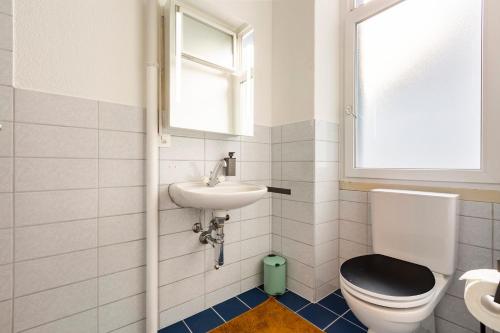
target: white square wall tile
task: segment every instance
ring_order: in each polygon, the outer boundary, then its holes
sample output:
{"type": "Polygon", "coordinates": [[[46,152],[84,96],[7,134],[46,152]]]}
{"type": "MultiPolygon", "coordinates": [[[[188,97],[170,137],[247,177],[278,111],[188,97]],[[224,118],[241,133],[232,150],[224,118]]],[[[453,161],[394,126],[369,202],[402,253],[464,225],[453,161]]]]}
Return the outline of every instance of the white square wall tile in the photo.
{"type": "Polygon", "coordinates": [[[464,244],[458,244],[458,261],[457,268],[463,271],[467,271],[473,269],[488,268],[492,268],[492,250],[464,244]]]}
{"type": "Polygon", "coordinates": [[[0,156],[0,192],[12,192],[13,190],[13,159],[11,158],[1,158],[0,156]]]}
{"type": "Polygon", "coordinates": [[[142,239],[146,237],[146,230],[145,213],[140,213],[138,214],[132,214],[108,217],[99,218],[99,241],[99,246],[108,245],[142,239]]]}
{"type": "Polygon", "coordinates": [[[328,141],[338,142],[339,140],[339,124],[322,120],[315,120],[315,139],[317,140],[328,141]]]}
{"type": "Polygon", "coordinates": [[[460,216],[460,233],[459,231],[460,242],[466,244],[484,247],[488,248],[492,248],[492,238],[491,236],[493,232],[493,221],[489,219],[477,218],[465,216],[460,216]]]}
{"type": "Polygon", "coordinates": [[[241,244],[241,258],[244,259],[255,256],[260,254],[269,252],[270,248],[270,235],[265,235],[254,238],[242,241],[241,244]]]}
{"type": "Polygon", "coordinates": [[[35,191],[96,188],[98,184],[98,164],[96,159],[59,159],[37,158],[16,158],[15,164],[16,170],[15,177],[16,191],[35,191]]]}
{"type": "Polygon", "coordinates": [[[314,266],[315,262],[314,258],[315,256],[314,251],[314,247],[297,241],[286,238],[282,238],[282,252],[285,257],[290,257],[302,263],[310,266],[314,266]]]}
{"type": "Polygon", "coordinates": [[[339,201],[339,181],[328,181],[324,182],[314,182],[315,196],[315,202],[335,201],[339,201]]]}
{"type": "Polygon", "coordinates": [[[8,300],[6,301],[0,302],[0,331],[5,332],[11,332],[12,328],[12,300],[8,300]]]}
{"type": "Polygon", "coordinates": [[[102,247],[99,250],[99,274],[104,275],[109,274],[128,269],[135,268],[145,265],[146,260],[145,247],[146,243],[145,240],[140,240],[113,245],[102,247]]]}
{"type": "Polygon", "coordinates": [[[12,87],[4,86],[0,86],[0,120],[5,121],[12,121],[13,119],[13,96],[14,92],[12,87]]]}
{"type": "Polygon", "coordinates": [[[315,161],[315,141],[311,140],[309,141],[300,141],[284,143],[282,145],[282,161],[288,162],[290,161],[294,162],[301,161],[315,161]]]}
{"type": "Polygon", "coordinates": [[[281,143],[282,130],[282,126],[275,126],[271,128],[271,141],[273,144],[276,143],[281,143]]]}
{"type": "Polygon", "coordinates": [[[184,137],[172,136],[171,147],[161,147],[160,149],[159,158],[162,160],[178,160],[191,161],[204,160],[205,144],[204,139],[200,138],[188,138],[184,137]]]}
{"type": "Polygon", "coordinates": [[[97,102],[86,99],[65,96],[55,95],[32,91],[19,89],[15,89],[15,96],[16,104],[15,108],[16,116],[16,121],[32,123],[57,125],[92,128],[97,128],[98,122],[98,117],[97,102]]]}
{"type": "Polygon", "coordinates": [[[286,181],[282,181],[280,188],[281,187],[286,188],[291,190],[291,195],[284,195],[285,199],[289,200],[307,202],[315,202],[315,187],[317,183],[308,182],[286,181]]]}
{"type": "Polygon", "coordinates": [[[271,211],[270,203],[271,203],[270,199],[260,199],[260,200],[253,204],[242,208],[241,211],[241,219],[244,220],[252,219],[260,217],[264,217],[270,215],[271,211]]]}
{"type": "Polygon", "coordinates": [[[368,192],[360,191],[340,190],[340,200],[343,201],[349,201],[363,203],[367,203],[368,201],[368,192]]]}
{"type": "Polygon", "coordinates": [[[0,85],[8,85],[8,86],[12,85],[13,81],[13,55],[12,51],[4,50],[0,50],[0,85]]]}
{"type": "Polygon", "coordinates": [[[314,120],[307,120],[309,121],[304,121],[290,124],[282,125],[282,142],[287,142],[309,140],[313,140],[315,133],[315,127],[314,120]]]}
{"type": "Polygon", "coordinates": [[[309,287],[314,287],[315,276],[315,272],[313,267],[304,264],[300,262],[290,258],[288,258],[287,263],[287,276],[309,287]]]}
{"type": "Polygon", "coordinates": [[[63,333],[67,332],[76,333],[98,332],[97,323],[97,309],[91,309],[62,319],[35,327],[23,332],[30,333],[63,333]]]}
{"type": "Polygon", "coordinates": [[[471,217],[476,217],[480,218],[491,219],[493,214],[493,204],[491,203],[484,202],[468,201],[460,200],[460,215],[471,217]]]}
{"type": "Polygon", "coordinates": [[[97,305],[97,279],[86,281],[83,282],[45,291],[40,293],[25,296],[15,299],[14,328],[16,332],[28,329],[29,328],[63,318],[73,314],[87,310],[97,305]]]}
{"type": "Polygon", "coordinates": [[[136,187],[103,188],[99,189],[99,217],[107,216],[140,213],[145,211],[145,189],[141,186],[136,187]]]}
{"type": "Polygon", "coordinates": [[[314,222],[315,224],[336,220],[339,218],[339,201],[329,201],[327,202],[319,202],[314,205],[314,222]]]}
{"type": "Polygon", "coordinates": [[[269,144],[256,143],[248,142],[241,142],[241,153],[239,158],[243,161],[260,161],[269,162],[271,155],[271,148],[269,144]]]}
{"type": "Polygon", "coordinates": [[[113,160],[101,159],[99,162],[99,187],[112,187],[135,186],[145,185],[145,160],[113,160]]]}
{"type": "Polygon", "coordinates": [[[144,292],[146,288],[146,269],[144,266],[100,277],[99,280],[99,303],[100,305],[109,303],[144,292]]]}
{"type": "Polygon", "coordinates": [[[9,157],[13,156],[14,147],[13,142],[13,123],[9,122],[3,122],[1,123],[2,127],[0,131],[0,157],[9,157]]]}
{"type": "Polygon", "coordinates": [[[271,147],[271,161],[275,162],[279,162],[282,161],[282,144],[280,143],[276,144],[272,144],[271,147]]]}
{"type": "Polygon", "coordinates": [[[320,244],[336,239],[338,239],[339,235],[339,222],[340,221],[336,220],[335,221],[331,221],[326,223],[318,224],[315,225],[315,244],[320,244]]]}
{"type": "Polygon", "coordinates": [[[465,327],[471,330],[476,331],[479,326],[479,322],[471,315],[467,309],[463,299],[457,298],[446,294],[436,308],[436,315],[451,322],[458,324],[460,326],[465,327]]]}
{"type": "Polygon", "coordinates": [[[103,102],[99,102],[99,128],[104,129],[137,132],[145,132],[145,112],[144,108],[111,103],[103,102]]]}
{"type": "Polygon", "coordinates": [[[500,203],[495,203],[494,206],[494,219],[496,220],[500,220],[500,203]]]}
{"type": "Polygon", "coordinates": [[[240,282],[238,282],[209,293],[205,294],[205,307],[207,308],[218,304],[238,295],[241,291],[240,282]]]}
{"type": "Polygon", "coordinates": [[[340,201],[340,219],[345,220],[362,223],[368,223],[368,205],[364,203],[360,203],[347,201],[340,201]]]}
{"type": "Polygon", "coordinates": [[[314,302],[314,299],[315,293],[314,289],[303,284],[292,278],[288,277],[287,280],[287,288],[297,294],[310,301],[310,302],[314,302]]]}
{"type": "Polygon", "coordinates": [[[228,265],[224,265],[218,270],[214,269],[208,270],[205,274],[205,293],[208,293],[237,282],[240,280],[240,262],[236,262],[228,265]]]}
{"type": "Polygon", "coordinates": [[[339,161],[339,144],[335,142],[323,141],[315,141],[315,148],[314,146],[315,154],[315,160],[318,161],[332,162],[339,161]]]}
{"type": "Polygon", "coordinates": [[[204,310],[204,297],[200,296],[184,303],[172,307],[167,310],[160,312],[160,328],[165,327],[184,319],[204,310]]]}
{"type": "Polygon", "coordinates": [[[249,290],[259,286],[263,284],[263,274],[257,274],[255,275],[241,280],[241,293],[245,292],[249,290]]]}
{"type": "Polygon", "coordinates": [[[194,299],[204,294],[204,280],[203,273],[177,282],[160,287],[159,292],[159,310],[162,311],[173,307],[194,299]]]}
{"type": "Polygon", "coordinates": [[[0,12],[3,13],[10,15],[12,15],[12,1],[14,0],[0,0],[0,12]]]}
{"type": "MultiPolygon", "coordinates": [[[[220,160],[223,158],[228,157],[229,152],[235,152],[235,156],[237,159],[241,159],[241,142],[237,141],[214,140],[210,140],[206,139],[205,142],[205,154],[204,159],[210,161],[220,160]]],[[[199,157],[203,160],[203,155],[199,157]]]]}
{"type": "Polygon", "coordinates": [[[90,189],[88,190],[75,190],[59,191],[35,192],[15,193],[15,212],[16,226],[31,225],[81,219],[87,219],[97,217],[98,201],[98,189],[90,189]]]}
{"type": "Polygon", "coordinates": [[[500,248],[500,221],[496,220],[494,220],[493,223],[493,248],[497,250],[499,250],[500,248]]]}
{"type": "Polygon", "coordinates": [[[307,181],[311,182],[315,181],[315,162],[282,162],[282,170],[281,177],[283,180],[300,181],[307,181]]]}
{"type": "Polygon", "coordinates": [[[294,220],[283,219],[282,226],[282,230],[283,236],[304,243],[311,245],[314,245],[315,235],[315,229],[314,225],[306,223],[293,221],[294,220]]]}
{"type": "Polygon", "coordinates": [[[97,247],[97,219],[85,220],[25,227],[17,228],[15,235],[15,256],[16,260],[23,260],[53,255],[97,247]]]}
{"type": "Polygon", "coordinates": [[[246,239],[255,237],[268,234],[270,233],[271,225],[270,220],[270,216],[264,216],[266,217],[255,218],[257,219],[248,220],[241,222],[241,239],[246,239]]]}
{"type": "Polygon", "coordinates": [[[171,234],[180,232],[185,231],[190,231],[195,223],[199,223],[203,221],[202,217],[203,211],[198,209],[190,208],[181,208],[179,209],[175,209],[160,211],[160,235],[171,234]]]}
{"type": "Polygon", "coordinates": [[[81,251],[39,259],[19,262],[15,264],[16,275],[15,296],[17,297],[81,281],[97,277],[97,249],[91,249],[89,250],[81,251]]]}
{"type": "Polygon", "coordinates": [[[204,250],[204,245],[199,242],[199,235],[191,231],[182,232],[168,235],[161,236],[160,239],[159,250],[159,254],[160,260],[164,260],[204,250]]]}
{"type": "Polygon", "coordinates": [[[99,332],[108,332],[138,321],[145,317],[146,305],[146,297],[144,293],[137,295],[112,303],[99,307],[99,332]]]}
{"type": "Polygon", "coordinates": [[[315,250],[315,266],[320,265],[336,259],[338,258],[339,241],[337,240],[333,240],[328,242],[317,245],[314,250],[315,250]]]}
{"type": "Polygon", "coordinates": [[[339,163],[337,162],[316,162],[315,165],[315,181],[332,181],[339,180],[339,163]]]}
{"type": "Polygon", "coordinates": [[[12,264],[9,264],[5,265],[0,265],[0,302],[8,299],[12,298],[13,278],[13,266],[12,264]]]}
{"type": "Polygon", "coordinates": [[[268,181],[271,177],[271,162],[241,162],[241,180],[248,181],[268,181]]]}
{"type": "Polygon", "coordinates": [[[282,200],[282,216],[285,218],[310,224],[314,224],[314,219],[315,205],[312,203],[301,202],[286,200],[282,200]]]}
{"type": "Polygon", "coordinates": [[[204,175],[204,161],[160,161],[160,184],[169,184],[177,182],[197,181],[201,179],[204,175]]]}
{"type": "Polygon", "coordinates": [[[99,133],[99,158],[124,159],[145,159],[145,136],[143,133],[121,132],[116,131],[100,130],[99,133]]]}
{"type": "Polygon", "coordinates": [[[365,245],[342,239],[339,239],[339,257],[346,260],[354,257],[364,255],[369,253],[369,248],[365,245]]]}
{"type": "Polygon", "coordinates": [[[9,193],[0,193],[0,228],[8,228],[13,226],[13,194],[9,193]]]}
{"type": "Polygon", "coordinates": [[[256,256],[245,259],[241,261],[241,278],[246,278],[262,273],[263,269],[262,259],[268,254],[261,254],[256,256]]]}
{"type": "Polygon", "coordinates": [[[0,13],[0,49],[11,50],[12,52],[13,46],[13,21],[12,16],[0,13]]]}
{"type": "Polygon", "coordinates": [[[98,131],[94,129],[77,128],[56,126],[17,123],[15,127],[16,131],[15,149],[17,157],[50,157],[73,158],[97,158],[98,150],[98,131]]]}
{"type": "Polygon", "coordinates": [[[368,229],[369,225],[363,223],[359,223],[350,221],[340,220],[339,231],[339,237],[343,239],[351,241],[362,244],[368,244],[368,229]]]}
{"type": "Polygon", "coordinates": [[[339,263],[338,259],[334,259],[334,260],[329,261],[320,265],[319,265],[315,268],[316,286],[321,286],[326,283],[339,277],[339,263]]]}
{"type": "Polygon", "coordinates": [[[13,253],[12,249],[13,239],[13,230],[11,229],[0,229],[0,265],[3,264],[9,263],[13,261],[13,253]]]}
{"type": "Polygon", "coordinates": [[[204,272],[204,260],[205,254],[203,250],[198,252],[189,254],[173,258],[166,260],[160,262],[159,267],[159,282],[160,286],[166,285],[192,276],[200,274],[204,272]]]}

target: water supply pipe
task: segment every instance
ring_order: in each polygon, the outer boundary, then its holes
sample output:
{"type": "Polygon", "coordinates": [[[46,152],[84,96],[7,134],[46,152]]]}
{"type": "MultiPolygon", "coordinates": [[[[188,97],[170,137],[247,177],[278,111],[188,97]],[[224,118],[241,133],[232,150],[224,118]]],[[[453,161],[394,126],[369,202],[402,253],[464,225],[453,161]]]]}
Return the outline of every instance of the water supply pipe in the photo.
{"type": "Polygon", "coordinates": [[[159,182],[158,143],[158,80],[159,72],[158,49],[158,37],[159,5],[157,0],[147,0],[146,9],[146,39],[147,43],[146,52],[146,231],[146,262],[147,266],[146,281],[146,333],[157,333],[159,324],[158,315],[158,233],[158,186],[159,182]]]}

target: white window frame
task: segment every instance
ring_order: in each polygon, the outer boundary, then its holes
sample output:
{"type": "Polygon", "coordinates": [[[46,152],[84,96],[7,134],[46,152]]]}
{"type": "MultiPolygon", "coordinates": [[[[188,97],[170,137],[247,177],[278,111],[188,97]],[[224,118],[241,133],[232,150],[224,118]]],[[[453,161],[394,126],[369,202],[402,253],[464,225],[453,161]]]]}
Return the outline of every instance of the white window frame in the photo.
{"type": "Polygon", "coordinates": [[[479,170],[439,169],[391,169],[355,168],[355,147],[356,143],[355,122],[356,113],[355,104],[355,82],[356,24],[365,20],[405,0],[374,0],[364,5],[354,8],[354,0],[344,0],[344,46],[343,111],[344,153],[343,178],[347,180],[372,179],[401,180],[435,181],[469,183],[500,183],[500,44],[496,38],[500,32],[500,21],[498,17],[500,13],[500,0],[483,0],[482,67],[482,97],[481,166],[479,170]]]}

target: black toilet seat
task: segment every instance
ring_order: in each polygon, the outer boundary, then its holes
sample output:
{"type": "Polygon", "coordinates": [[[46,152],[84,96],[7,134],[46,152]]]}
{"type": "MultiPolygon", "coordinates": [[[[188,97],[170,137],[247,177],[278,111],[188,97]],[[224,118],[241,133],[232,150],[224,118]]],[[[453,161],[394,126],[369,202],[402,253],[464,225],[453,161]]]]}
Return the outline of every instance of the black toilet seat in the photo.
{"type": "Polygon", "coordinates": [[[430,292],[434,287],[436,283],[434,275],[430,269],[424,266],[379,254],[372,254],[357,257],[350,259],[343,263],[340,269],[340,273],[345,280],[354,286],[369,293],[397,298],[419,298],[430,292]]]}

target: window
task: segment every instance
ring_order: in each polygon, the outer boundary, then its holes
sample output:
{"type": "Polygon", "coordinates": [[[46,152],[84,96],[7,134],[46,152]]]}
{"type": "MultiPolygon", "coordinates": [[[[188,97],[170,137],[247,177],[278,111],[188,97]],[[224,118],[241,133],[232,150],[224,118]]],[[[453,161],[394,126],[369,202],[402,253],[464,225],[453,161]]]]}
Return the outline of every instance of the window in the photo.
{"type": "MultiPolygon", "coordinates": [[[[487,153],[493,142],[498,142],[498,136],[488,132],[485,119],[492,116],[485,104],[486,90],[490,89],[491,81],[484,77],[485,69],[483,61],[483,34],[483,1],[479,0],[354,0],[353,9],[346,14],[345,101],[345,159],[344,172],[346,177],[455,181],[466,182],[490,182],[499,178],[495,164],[499,154],[487,153]]],[[[499,65],[491,63],[489,68],[499,65]]]]}
{"type": "Polygon", "coordinates": [[[166,21],[169,31],[166,59],[168,80],[167,85],[168,123],[170,127],[231,134],[253,135],[253,30],[246,24],[242,24],[235,28],[199,10],[176,1],[171,0],[166,21]]]}

